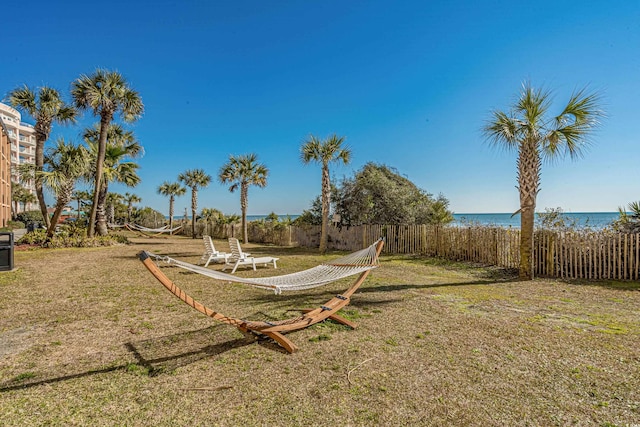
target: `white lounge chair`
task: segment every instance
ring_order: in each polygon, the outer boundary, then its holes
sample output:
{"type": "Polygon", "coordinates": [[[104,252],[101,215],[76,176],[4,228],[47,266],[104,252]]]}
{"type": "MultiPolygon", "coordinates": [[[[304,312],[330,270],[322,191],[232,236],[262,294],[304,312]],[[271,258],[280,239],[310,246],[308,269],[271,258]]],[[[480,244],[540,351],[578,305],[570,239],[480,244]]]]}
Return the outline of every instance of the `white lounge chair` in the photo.
{"type": "Polygon", "coordinates": [[[229,244],[231,251],[231,256],[225,260],[225,265],[222,270],[223,271],[228,267],[233,266],[231,274],[235,273],[236,269],[240,266],[249,265],[253,267],[253,270],[256,270],[256,264],[263,264],[267,265],[272,262],[275,269],[277,267],[276,263],[279,258],[269,257],[253,257],[249,254],[242,251],[239,242],[236,238],[229,238],[229,244]]]}
{"type": "Polygon", "coordinates": [[[200,261],[201,264],[204,263],[204,267],[207,267],[211,261],[223,263],[226,263],[231,256],[231,254],[225,252],[221,252],[216,249],[212,240],[210,236],[206,235],[203,235],[203,239],[205,247],[205,251],[200,261]]]}

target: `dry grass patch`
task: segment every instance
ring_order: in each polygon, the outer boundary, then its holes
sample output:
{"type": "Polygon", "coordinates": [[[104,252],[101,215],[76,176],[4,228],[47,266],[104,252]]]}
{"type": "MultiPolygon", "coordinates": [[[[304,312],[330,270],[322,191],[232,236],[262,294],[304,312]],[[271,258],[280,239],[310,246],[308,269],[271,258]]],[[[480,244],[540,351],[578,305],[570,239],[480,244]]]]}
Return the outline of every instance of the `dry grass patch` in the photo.
{"type": "MultiPolygon", "coordinates": [[[[153,239],[136,238],[131,245],[105,248],[44,250],[16,252],[17,271],[0,274],[0,424],[5,425],[332,425],[631,425],[640,423],[640,285],[630,282],[567,282],[542,279],[527,283],[517,282],[511,272],[417,257],[383,256],[381,268],[373,272],[342,314],[360,325],[355,331],[329,321],[288,335],[301,349],[291,356],[269,340],[253,340],[194,311],[164,290],[137,260],[136,254],[143,249],[197,263],[203,251],[201,240],[174,237],[153,239]]],[[[281,319],[295,314],[291,309],[317,306],[348,287],[349,281],[280,296],[242,285],[214,283],[209,279],[174,268],[165,268],[166,273],[201,302],[231,316],[250,319],[281,319]]],[[[319,256],[312,250],[246,244],[249,253],[279,256],[278,269],[241,270],[237,273],[245,276],[280,274],[306,269],[338,254],[319,256]]],[[[222,251],[226,242],[215,242],[222,251]]]]}

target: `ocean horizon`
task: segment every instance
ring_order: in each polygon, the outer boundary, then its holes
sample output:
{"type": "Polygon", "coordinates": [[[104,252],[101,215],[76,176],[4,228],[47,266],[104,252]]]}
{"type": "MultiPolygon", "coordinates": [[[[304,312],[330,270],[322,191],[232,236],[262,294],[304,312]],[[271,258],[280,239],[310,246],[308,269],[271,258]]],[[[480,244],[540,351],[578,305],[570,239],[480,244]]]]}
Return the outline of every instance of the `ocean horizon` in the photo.
{"type": "MultiPolygon", "coordinates": [[[[512,213],[453,213],[454,220],[450,225],[457,226],[482,225],[490,226],[520,228],[520,214],[513,215],[512,213]]],[[[601,229],[607,227],[615,220],[619,218],[619,212],[564,212],[563,215],[570,221],[574,221],[578,227],[589,227],[597,229],[601,229]]],[[[268,215],[247,215],[248,222],[265,219],[268,215]]],[[[279,219],[284,220],[288,217],[293,220],[299,217],[299,214],[279,214],[279,219]]],[[[183,218],[183,214],[178,216],[174,216],[174,220],[179,220],[183,218]]],[[[539,213],[536,213],[536,222],[539,217],[539,213]]],[[[168,216],[164,217],[168,220],[168,216]]]]}
{"type": "MultiPolygon", "coordinates": [[[[518,228],[520,227],[520,214],[513,215],[512,213],[455,213],[453,225],[457,226],[478,225],[488,225],[492,226],[518,228]]],[[[619,212],[563,212],[563,215],[571,222],[575,221],[575,225],[579,227],[589,227],[597,229],[601,229],[607,227],[615,220],[619,218],[619,212]]],[[[536,211],[535,218],[537,223],[540,213],[536,211]]]]}

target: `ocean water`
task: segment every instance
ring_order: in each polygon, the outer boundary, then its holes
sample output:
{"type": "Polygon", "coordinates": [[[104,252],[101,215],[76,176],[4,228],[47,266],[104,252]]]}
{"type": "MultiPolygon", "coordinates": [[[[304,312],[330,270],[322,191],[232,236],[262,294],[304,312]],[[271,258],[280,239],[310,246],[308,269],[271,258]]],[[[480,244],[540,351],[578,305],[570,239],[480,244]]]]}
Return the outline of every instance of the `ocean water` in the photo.
{"type": "MultiPolygon", "coordinates": [[[[520,214],[513,216],[509,213],[473,213],[471,214],[457,213],[453,215],[454,221],[453,225],[460,226],[470,225],[472,224],[519,228],[520,226],[520,214]]],[[[562,213],[567,217],[569,221],[576,221],[576,225],[580,227],[590,227],[596,229],[601,229],[609,226],[611,222],[619,218],[619,212],[582,212],[578,213],[562,213]]],[[[538,214],[536,214],[536,222],[538,219],[538,214]]]]}
{"type": "MultiPolygon", "coordinates": [[[[457,226],[479,225],[520,228],[520,213],[514,216],[510,213],[455,213],[452,225],[457,226]]],[[[577,226],[582,227],[587,226],[596,229],[601,229],[610,225],[612,221],[616,220],[619,216],[619,212],[583,212],[579,213],[562,213],[571,221],[575,220],[577,226]]],[[[263,219],[268,215],[247,215],[247,221],[253,221],[263,219]]],[[[293,214],[289,215],[278,215],[282,221],[289,216],[292,220],[298,218],[299,214],[293,214]]],[[[183,215],[174,216],[174,220],[179,220],[183,218],[183,215]]],[[[536,214],[536,221],[539,215],[536,214]]]]}
{"type": "MultiPolygon", "coordinates": [[[[264,219],[268,216],[266,215],[247,215],[247,220],[248,222],[253,221],[264,219]]],[[[288,216],[292,221],[300,216],[299,214],[285,214],[283,215],[278,215],[280,220],[285,220],[288,216]]],[[[184,217],[184,215],[174,215],[174,221],[177,220],[182,220],[184,217]]],[[[167,216],[164,217],[167,221],[170,218],[167,216]]],[[[186,219],[190,219],[190,215],[186,217],[188,218],[186,219]]]]}

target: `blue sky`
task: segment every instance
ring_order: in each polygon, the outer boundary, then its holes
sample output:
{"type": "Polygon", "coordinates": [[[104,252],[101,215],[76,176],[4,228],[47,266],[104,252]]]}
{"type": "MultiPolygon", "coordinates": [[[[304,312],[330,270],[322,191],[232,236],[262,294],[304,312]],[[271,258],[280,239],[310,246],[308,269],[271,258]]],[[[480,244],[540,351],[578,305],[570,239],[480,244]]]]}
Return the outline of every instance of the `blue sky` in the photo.
{"type": "MultiPolygon", "coordinates": [[[[369,161],[391,165],[425,191],[445,194],[456,213],[512,212],[518,209],[515,154],[493,149],[484,141],[480,130],[493,109],[507,110],[525,81],[551,90],[558,110],[575,89],[586,86],[601,93],[607,117],[580,161],[565,160],[544,165],[537,208],[560,207],[569,212],[612,211],[640,197],[640,1],[325,1],[116,1],[105,2],[9,2],[3,5],[3,50],[0,68],[0,98],[19,85],[56,87],[67,95],[71,81],[100,67],[121,72],[143,99],[146,114],[131,127],[146,150],[140,161],[142,183],[132,190],[113,185],[111,191],[134,192],[143,198],[142,204],[168,214],[168,200],[155,192],[163,180],[175,181],[180,172],[201,167],[215,178],[211,185],[199,192],[199,207],[217,208],[228,214],[240,212],[239,196],[217,182],[218,171],[231,155],[254,153],[271,170],[267,188],[250,187],[248,214],[298,214],[320,193],[320,167],[300,163],[300,145],[311,134],[324,138],[333,133],[344,136],[353,155],[351,165],[332,166],[332,178],[350,176],[369,161]]],[[[79,141],[79,128],[57,127],[51,133],[79,141]]],[[[180,215],[191,202],[188,194],[176,200],[176,213],[180,215]]],[[[80,124],[87,127],[97,120],[87,113],[80,124]]]]}

